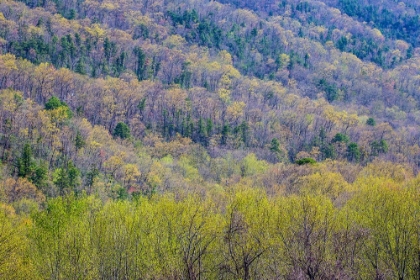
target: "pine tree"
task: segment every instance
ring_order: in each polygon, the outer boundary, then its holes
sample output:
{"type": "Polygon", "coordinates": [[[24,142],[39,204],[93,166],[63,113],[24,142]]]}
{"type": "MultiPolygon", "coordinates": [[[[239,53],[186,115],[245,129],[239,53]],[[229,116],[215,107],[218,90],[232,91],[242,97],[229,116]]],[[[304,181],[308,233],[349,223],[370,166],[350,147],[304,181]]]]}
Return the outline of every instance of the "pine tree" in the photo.
{"type": "Polygon", "coordinates": [[[280,144],[278,139],[277,138],[273,138],[271,141],[270,150],[271,151],[275,153],[280,153],[280,144]]]}
{"type": "Polygon", "coordinates": [[[78,130],[76,136],[75,141],[75,145],[77,150],[78,150],[85,146],[85,141],[82,136],[80,132],[78,130]]]}
{"type": "Polygon", "coordinates": [[[224,124],[221,133],[222,134],[221,137],[221,143],[222,145],[226,145],[227,144],[227,140],[230,130],[230,126],[228,124],[224,124]]]}
{"type": "Polygon", "coordinates": [[[113,135],[122,139],[125,139],[130,138],[130,130],[128,126],[124,123],[123,122],[119,122],[115,128],[113,134],[113,135]]]}
{"type": "Polygon", "coordinates": [[[84,62],[84,58],[83,57],[79,59],[76,65],[75,72],[80,74],[82,75],[86,75],[86,67],[84,62]]]}
{"type": "Polygon", "coordinates": [[[58,98],[54,96],[50,98],[45,105],[45,109],[48,110],[53,110],[58,108],[62,106],[64,106],[63,105],[59,98],[58,98]]]}
{"type": "Polygon", "coordinates": [[[21,177],[27,177],[31,175],[35,168],[35,166],[33,160],[33,156],[31,147],[28,143],[24,145],[23,151],[21,156],[18,160],[18,176],[21,177]]]}

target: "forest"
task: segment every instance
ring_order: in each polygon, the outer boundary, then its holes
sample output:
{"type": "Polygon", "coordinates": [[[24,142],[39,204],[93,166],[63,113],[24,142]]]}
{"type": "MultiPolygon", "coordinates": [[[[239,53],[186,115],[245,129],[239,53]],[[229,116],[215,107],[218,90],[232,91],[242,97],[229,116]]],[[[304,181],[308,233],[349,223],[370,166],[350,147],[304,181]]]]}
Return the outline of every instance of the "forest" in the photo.
{"type": "Polygon", "coordinates": [[[0,0],[0,279],[378,279],[420,279],[420,4],[413,0],[266,0],[252,1],[230,0],[211,1],[193,0],[0,0]]]}

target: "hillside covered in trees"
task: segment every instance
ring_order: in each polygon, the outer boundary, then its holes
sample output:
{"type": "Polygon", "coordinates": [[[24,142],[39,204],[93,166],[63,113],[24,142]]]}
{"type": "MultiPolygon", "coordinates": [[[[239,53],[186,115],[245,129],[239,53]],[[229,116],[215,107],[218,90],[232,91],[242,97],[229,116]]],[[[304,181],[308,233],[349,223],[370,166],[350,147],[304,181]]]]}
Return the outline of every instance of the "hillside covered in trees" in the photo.
{"type": "Polygon", "coordinates": [[[413,0],[281,0],[240,1],[162,0],[0,0],[0,279],[420,279],[420,86],[420,4],[413,0]]]}

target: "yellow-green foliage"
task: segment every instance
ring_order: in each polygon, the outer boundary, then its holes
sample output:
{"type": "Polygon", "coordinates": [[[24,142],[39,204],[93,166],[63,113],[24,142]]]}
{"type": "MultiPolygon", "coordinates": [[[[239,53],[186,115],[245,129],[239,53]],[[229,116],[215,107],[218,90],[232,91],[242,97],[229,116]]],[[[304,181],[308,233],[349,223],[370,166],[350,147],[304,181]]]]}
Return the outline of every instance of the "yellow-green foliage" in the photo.
{"type": "Polygon", "coordinates": [[[28,259],[30,252],[28,249],[28,241],[25,235],[25,231],[30,227],[31,222],[16,216],[12,207],[4,204],[0,204],[0,279],[27,279],[29,278],[38,279],[36,274],[31,277],[33,268],[32,263],[28,259]]]}
{"type": "MultiPolygon", "coordinates": [[[[420,225],[419,203],[420,201],[418,193],[411,189],[401,185],[390,179],[382,178],[367,178],[362,182],[357,182],[361,188],[354,197],[347,204],[356,223],[362,228],[369,230],[368,237],[363,245],[363,257],[371,260],[372,264],[377,267],[379,271],[389,271],[395,278],[402,279],[412,279],[418,276],[418,271],[416,272],[418,265],[418,260],[412,256],[418,253],[420,225]]],[[[366,271],[366,277],[370,278],[375,276],[372,272],[366,271]]]]}
{"type": "Polygon", "coordinates": [[[132,201],[111,201],[104,202],[93,196],[68,196],[49,200],[43,210],[34,209],[30,219],[17,215],[11,206],[2,205],[0,236],[2,244],[0,254],[0,272],[5,279],[17,279],[31,273],[31,279],[178,279],[182,278],[269,279],[285,277],[293,279],[300,277],[316,279],[347,278],[371,279],[381,275],[402,279],[412,279],[419,276],[417,255],[419,245],[420,219],[420,200],[416,178],[401,183],[390,178],[366,176],[360,178],[353,184],[344,183],[339,175],[315,173],[301,178],[304,185],[300,194],[286,195],[267,195],[263,189],[236,186],[230,189],[217,188],[203,196],[191,194],[178,198],[171,194],[140,197],[132,201]],[[336,196],[341,196],[340,203],[336,203],[336,196]],[[334,188],[330,186],[346,186],[334,188]]]}

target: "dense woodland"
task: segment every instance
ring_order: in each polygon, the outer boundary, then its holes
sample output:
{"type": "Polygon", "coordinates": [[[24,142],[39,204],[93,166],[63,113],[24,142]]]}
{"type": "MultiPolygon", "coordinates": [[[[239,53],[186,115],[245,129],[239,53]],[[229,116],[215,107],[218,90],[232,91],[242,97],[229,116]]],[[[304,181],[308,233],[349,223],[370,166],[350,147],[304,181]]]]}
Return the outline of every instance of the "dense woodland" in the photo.
{"type": "Polygon", "coordinates": [[[306,0],[212,1],[190,0],[77,0],[0,0],[0,279],[420,279],[420,40],[420,4],[413,0],[306,0]]]}

